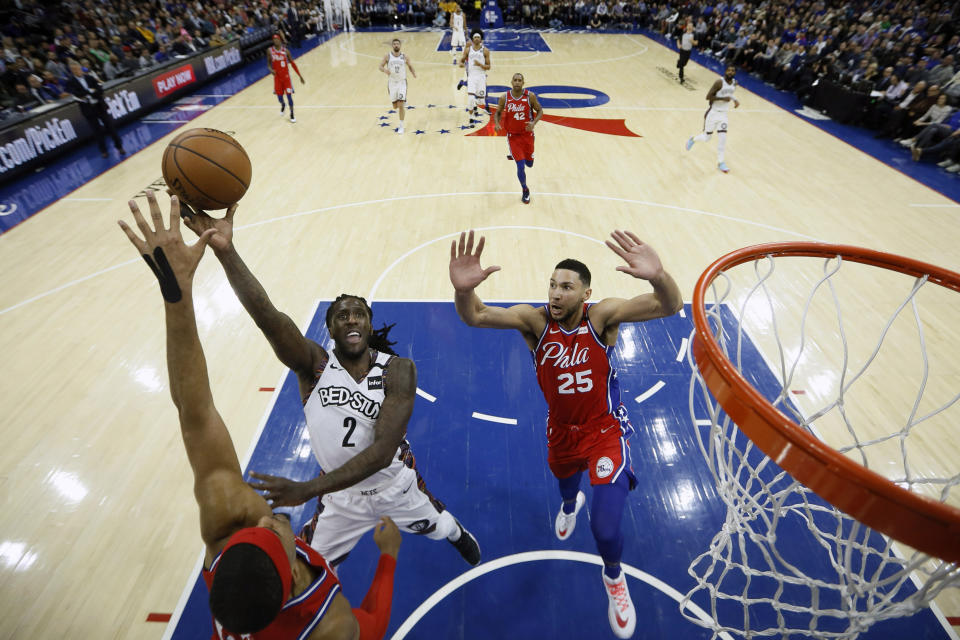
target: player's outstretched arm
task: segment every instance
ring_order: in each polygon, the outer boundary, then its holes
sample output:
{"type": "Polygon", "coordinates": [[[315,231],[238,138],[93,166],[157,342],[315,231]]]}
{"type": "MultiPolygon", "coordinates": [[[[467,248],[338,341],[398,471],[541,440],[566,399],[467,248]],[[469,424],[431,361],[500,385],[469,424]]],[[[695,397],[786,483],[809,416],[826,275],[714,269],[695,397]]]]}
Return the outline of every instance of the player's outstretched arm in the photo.
{"type": "Polygon", "coordinates": [[[615,327],[624,322],[637,322],[672,315],[680,310],[683,304],[681,292],[670,274],[665,271],[659,258],[653,248],[628,231],[614,231],[611,236],[615,242],[606,241],[607,246],[626,262],[627,266],[618,266],[617,270],[650,282],[654,289],[653,293],[642,294],[629,299],[609,298],[602,300],[591,309],[590,316],[598,332],[603,333],[606,329],[615,327]]]}
{"type": "Polygon", "coordinates": [[[262,286],[238,254],[232,241],[234,216],[238,205],[231,205],[223,218],[213,218],[201,210],[194,209],[185,203],[181,203],[185,225],[200,236],[209,229],[214,231],[209,242],[222,266],[233,289],[244,308],[264,334],[280,361],[296,373],[301,381],[314,381],[316,367],[327,357],[324,351],[318,344],[305,337],[290,317],[276,308],[262,286]]]}
{"type": "Polygon", "coordinates": [[[515,329],[521,331],[526,338],[539,335],[545,326],[545,319],[536,309],[529,305],[517,305],[507,308],[484,305],[475,292],[475,288],[491,274],[502,269],[498,266],[492,266],[485,269],[480,266],[480,257],[486,239],[481,235],[474,252],[474,231],[460,233],[459,241],[451,242],[451,256],[449,266],[449,275],[455,290],[455,306],[459,316],[467,326],[484,328],[515,329]]]}
{"type": "MultiPolygon", "coordinates": [[[[252,488],[263,493],[263,497],[274,507],[299,505],[312,498],[350,487],[390,465],[405,435],[408,420],[412,414],[416,391],[416,367],[410,359],[396,358],[391,361],[384,378],[385,398],[374,426],[374,441],[341,466],[311,480],[299,482],[285,478],[252,472],[251,476],[258,481],[249,483],[252,488]]],[[[344,434],[343,446],[356,446],[351,442],[352,431],[344,434]]]]}
{"type": "Polygon", "coordinates": [[[211,229],[204,232],[196,244],[188,246],[184,243],[179,227],[179,200],[172,196],[168,228],[163,225],[161,210],[152,191],[147,192],[152,225],[146,221],[133,200],[129,205],[142,238],[122,220],[119,225],[158,279],[164,300],[167,343],[167,362],[171,395],[178,412],[183,442],[194,476],[194,489],[201,516],[201,535],[209,550],[215,553],[230,534],[238,528],[255,522],[271,512],[265,502],[244,484],[238,459],[228,431],[214,405],[204,356],[198,334],[192,292],[193,275],[207,244],[216,231],[211,229]]]}

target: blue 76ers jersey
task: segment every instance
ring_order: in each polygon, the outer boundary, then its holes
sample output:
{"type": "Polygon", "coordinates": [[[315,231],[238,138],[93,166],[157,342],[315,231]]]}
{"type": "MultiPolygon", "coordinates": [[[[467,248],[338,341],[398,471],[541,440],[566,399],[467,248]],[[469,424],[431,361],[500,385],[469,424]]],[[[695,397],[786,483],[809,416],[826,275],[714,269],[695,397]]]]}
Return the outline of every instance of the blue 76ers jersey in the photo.
{"type": "Polygon", "coordinates": [[[620,391],[616,371],[609,360],[614,348],[606,346],[589,321],[588,305],[584,304],[583,317],[579,326],[568,332],[548,315],[548,322],[533,353],[538,381],[548,405],[548,426],[604,427],[615,420],[625,423],[627,418],[625,408],[621,406],[620,391]]]}

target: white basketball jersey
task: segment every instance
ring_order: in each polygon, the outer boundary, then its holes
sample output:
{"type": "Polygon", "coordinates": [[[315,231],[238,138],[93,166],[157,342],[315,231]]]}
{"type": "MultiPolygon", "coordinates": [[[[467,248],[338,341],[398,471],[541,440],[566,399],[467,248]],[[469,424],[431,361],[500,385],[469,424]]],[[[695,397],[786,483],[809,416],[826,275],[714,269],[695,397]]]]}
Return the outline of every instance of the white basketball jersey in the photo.
{"type": "MultiPolygon", "coordinates": [[[[374,424],[378,418],[385,395],[384,388],[384,376],[389,362],[394,356],[378,352],[369,372],[359,383],[342,367],[334,353],[329,350],[329,360],[304,406],[307,427],[313,451],[318,462],[324,471],[330,471],[339,467],[372,444],[374,440],[374,424]]],[[[394,479],[405,467],[395,454],[390,465],[351,487],[358,490],[370,489],[383,485],[394,479]]]]}
{"type": "Polygon", "coordinates": [[[388,58],[389,81],[406,81],[406,68],[405,57],[403,53],[395,56],[391,50],[388,58]]]}
{"type": "Polygon", "coordinates": [[[464,27],[464,13],[452,13],[452,29],[455,31],[463,31],[464,27]]]}
{"type": "MultiPolygon", "coordinates": [[[[732,98],[736,86],[736,82],[735,78],[731,83],[726,82],[726,78],[721,78],[721,87],[714,96],[718,98],[732,98]]],[[[730,104],[731,101],[725,100],[713,101],[711,104],[711,109],[716,112],[725,112],[729,110],[730,104]]]]}
{"type": "Polygon", "coordinates": [[[485,63],[484,48],[482,47],[478,50],[471,45],[469,48],[468,59],[466,67],[468,75],[479,74],[485,74],[483,67],[485,63]]]}

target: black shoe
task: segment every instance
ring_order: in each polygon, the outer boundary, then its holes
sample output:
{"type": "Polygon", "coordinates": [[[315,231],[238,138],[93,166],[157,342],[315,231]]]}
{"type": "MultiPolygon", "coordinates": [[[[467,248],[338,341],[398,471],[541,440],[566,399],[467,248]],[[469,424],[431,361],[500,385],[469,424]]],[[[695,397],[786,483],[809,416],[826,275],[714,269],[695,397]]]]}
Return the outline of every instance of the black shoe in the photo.
{"type": "Polygon", "coordinates": [[[513,154],[509,154],[505,157],[507,157],[507,159],[513,161],[514,159],[512,155],[513,154]]]}
{"type": "Polygon", "coordinates": [[[531,197],[529,188],[524,188],[522,194],[522,202],[526,204],[530,204],[530,197],[531,197]]]}
{"type": "Polygon", "coordinates": [[[457,90],[459,90],[463,88],[467,84],[466,81],[465,81],[461,79],[458,84],[457,86],[457,90]]]}
{"type": "Polygon", "coordinates": [[[460,554],[470,565],[475,566],[479,564],[481,560],[481,552],[478,543],[472,534],[468,531],[457,520],[457,525],[460,530],[460,538],[456,541],[449,541],[457,550],[460,554]]]}

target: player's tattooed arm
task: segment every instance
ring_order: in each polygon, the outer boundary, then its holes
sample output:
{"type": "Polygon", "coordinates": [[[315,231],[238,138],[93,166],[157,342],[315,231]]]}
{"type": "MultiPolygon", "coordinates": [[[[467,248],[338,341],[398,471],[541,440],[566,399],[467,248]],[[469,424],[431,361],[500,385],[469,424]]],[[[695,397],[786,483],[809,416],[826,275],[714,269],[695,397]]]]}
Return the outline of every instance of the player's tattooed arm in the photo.
{"type": "Polygon", "coordinates": [[[413,410],[416,395],[417,381],[416,367],[411,360],[397,357],[391,360],[384,376],[385,398],[374,426],[374,441],[370,446],[360,452],[340,467],[309,481],[311,496],[319,496],[350,487],[390,465],[406,433],[407,425],[413,410]]]}
{"type": "Polygon", "coordinates": [[[707,101],[711,104],[716,100],[717,100],[716,95],[718,91],[722,88],[722,80],[717,80],[711,87],[706,97],[707,101]]]}

